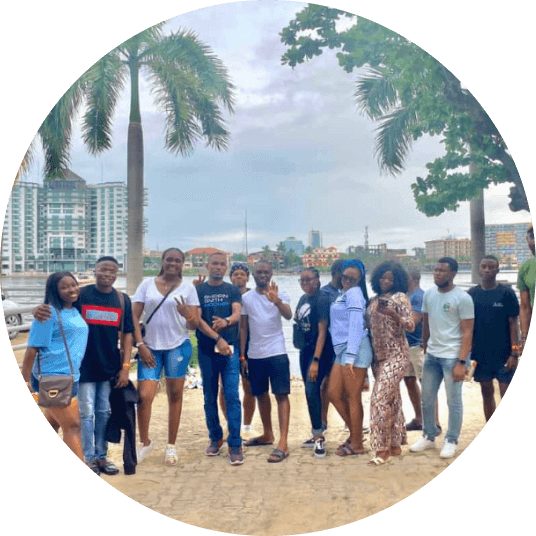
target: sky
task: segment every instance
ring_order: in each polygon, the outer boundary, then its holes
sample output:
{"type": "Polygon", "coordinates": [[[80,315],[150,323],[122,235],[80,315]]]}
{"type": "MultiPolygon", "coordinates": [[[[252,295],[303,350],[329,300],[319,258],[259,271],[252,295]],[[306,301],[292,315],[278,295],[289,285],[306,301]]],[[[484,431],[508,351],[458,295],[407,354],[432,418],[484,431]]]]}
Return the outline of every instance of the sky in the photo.
{"type": "MultiPolygon", "coordinates": [[[[293,69],[280,63],[286,47],[280,42],[279,33],[306,4],[266,0],[260,2],[239,2],[199,9],[170,19],[165,32],[181,28],[194,30],[224,63],[236,88],[235,114],[224,114],[232,137],[227,152],[218,152],[199,143],[191,157],[173,156],[163,148],[164,117],[156,108],[146,79],[142,79],[141,101],[145,148],[145,184],[149,191],[148,224],[145,247],[155,249],[178,246],[186,250],[196,247],[214,247],[241,253],[245,247],[245,218],[247,210],[248,251],[256,251],[267,245],[273,248],[288,236],[298,237],[308,246],[308,234],[311,229],[322,231],[324,247],[335,246],[341,250],[364,243],[364,233],[367,226],[370,244],[386,243],[390,249],[424,247],[424,241],[451,235],[460,238],[470,237],[468,203],[463,203],[457,212],[430,219],[416,209],[410,186],[417,176],[426,176],[425,164],[443,153],[438,138],[423,137],[414,146],[406,161],[405,171],[398,176],[382,175],[373,153],[376,124],[357,112],[354,96],[357,73],[348,74],[339,67],[332,50],[293,69]]],[[[99,157],[90,156],[81,142],[79,124],[75,129],[70,168],[89,183],[105,181],[126,181],[126,143],[129,103],[128,85],[116,110],[113,128],[113,148],[99,157]]],[[[528,221],[528,213],[512,214],[507,207],[509,186],[500,186],[485,193],[486,219],[488,223],[528,221]]],[[[42,157],[40,151],[34,167],[24,180],[41,181],[42,157]]]]}

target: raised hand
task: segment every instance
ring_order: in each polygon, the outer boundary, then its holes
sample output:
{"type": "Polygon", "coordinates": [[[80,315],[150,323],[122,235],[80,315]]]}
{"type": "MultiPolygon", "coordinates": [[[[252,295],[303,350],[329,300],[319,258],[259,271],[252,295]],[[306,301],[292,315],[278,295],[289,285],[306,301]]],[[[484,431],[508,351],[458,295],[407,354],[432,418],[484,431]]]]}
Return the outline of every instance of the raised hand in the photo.
{"type": "Polygon", "coordinates": [[[194,315],[194,313],[189,305],[187,305],[183,296],[180,296],[181,299],[180,303],[176,296],[174,298],[177,304],[177,310],[181,316],[182,316],[188,321],[190,321],[194,315]]]}
{"type": "Polygon", "coordinates": [[[278,287],[276,283],[273,281],[271,281],[267,289],[267,294],[266,292],[267,299],[271,302],[275,304],[279,301],[278,291],[278,287]]]}
{"type": "Polygon", "coordinates": [[[206,278],[206,276],[204,275],[198,274],[198,278],[192,282],[194,286],[195,287],[196,287],[205,282],[206,278]]]}

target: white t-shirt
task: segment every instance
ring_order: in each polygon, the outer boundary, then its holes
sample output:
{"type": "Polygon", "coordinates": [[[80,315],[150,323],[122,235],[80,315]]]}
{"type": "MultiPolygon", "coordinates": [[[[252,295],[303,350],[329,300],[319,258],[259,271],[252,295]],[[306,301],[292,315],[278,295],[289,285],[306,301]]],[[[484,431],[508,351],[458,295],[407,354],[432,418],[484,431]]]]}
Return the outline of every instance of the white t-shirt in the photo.
{"type": "MultiPolygon", "coordinates": [[[[191,283],[183,281],[167,298],[159,308],[146,326],[146,334],[144,340],[149,347],[154,350],[168,350],[176,348],[189,338],[189,333],[186,327],[186,321],[177,311],[175,297],[180,301],[183,296],[187,305],[199,306],[199,301],[196,289],[191,283]]],[[[164,297],[157,288],[155,282],[156,278],[150,278],[143,281],[138,288],[132,300],[133,303],[144,303],[145,317],[146,321],[164,297]]]]}
{"type": "Polygon", "coordinates": [[[440,292],[436,286],[425,292],[423,299],[422,312],[427,313],[430,331],[430,335],[427,345],[427,352],[431,355],[438,358],[453,359],[459,357],[462,335],[460,321],[474,318],[474,306],[472,298],[468,293],[457,287],[446,293],[440,292]]]}
{"type": "MultiPolygon", "coordinates": [[[[249,337],[248,358],[253,359],[258,359],[276,356],[287,353],[282,326],[282,317],[277,307],[271,302],[267,298],[264,294],[261,294],[255,290],[251,290],[242,296],[242,316],[248,316],[249,337]]],[[[290,297],[285,291],[279,291],[279,298],[286,304],[290,304],[290,297]]]]}

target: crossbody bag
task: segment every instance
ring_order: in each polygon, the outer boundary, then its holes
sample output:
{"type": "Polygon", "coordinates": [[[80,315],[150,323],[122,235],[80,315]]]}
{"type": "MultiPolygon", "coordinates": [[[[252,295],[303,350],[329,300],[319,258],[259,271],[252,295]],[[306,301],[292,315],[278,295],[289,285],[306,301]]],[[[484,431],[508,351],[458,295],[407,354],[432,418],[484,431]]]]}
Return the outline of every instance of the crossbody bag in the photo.
{"type": "Polygon", "coordinates": [[[66,407],[70,405],[72,398],[72,391],[75,379],[75,374],[71,359],[69,350],[61,318],[61,312],[56,309],[59,327],[64,343],[67,357],[72,375],[41,375],[40,354],[38,354],[38,378],[39,382],[38,405],[42,407],[66,407]]]}

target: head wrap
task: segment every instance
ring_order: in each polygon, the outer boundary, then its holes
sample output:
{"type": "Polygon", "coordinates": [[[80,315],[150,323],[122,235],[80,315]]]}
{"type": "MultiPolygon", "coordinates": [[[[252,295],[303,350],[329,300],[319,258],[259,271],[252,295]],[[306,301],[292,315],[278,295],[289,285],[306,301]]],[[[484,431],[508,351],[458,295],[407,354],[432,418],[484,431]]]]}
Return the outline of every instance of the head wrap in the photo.
{"type": "Polygon", "coordinates": [[[350,267],[354,267],[356,268],[360,271],[361,277],[362,280],[364,278],[366,274],[366,270],[364,264],[360,261],[356,259],[349,259],[344,262],[343,267],[343,272],[346,268],[350,267]]]}
{"type": "Polygon", "coordinates": [[[249,278],[250,272],[247,263],[243,262],[234,262],[231,267],[230,270],[229,276],[231,277],[235,271],[239,269],[244,271],[249,278]]]}

